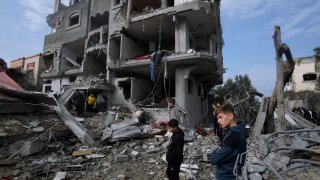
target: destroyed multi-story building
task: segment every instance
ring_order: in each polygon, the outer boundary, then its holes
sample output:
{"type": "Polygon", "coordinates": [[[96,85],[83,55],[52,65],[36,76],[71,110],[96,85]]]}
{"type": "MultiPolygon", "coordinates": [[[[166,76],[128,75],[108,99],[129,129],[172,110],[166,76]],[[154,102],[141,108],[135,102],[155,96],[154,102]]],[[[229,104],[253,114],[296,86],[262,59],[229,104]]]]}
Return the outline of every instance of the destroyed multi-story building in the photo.
{"type": "MultiPolygon", "coordinates": [[[[220,19],[220,0],[110,0],[70,0],[69,6],[62,4],[60,0],[55,0],[54,13],[47,16],[47,23],[52,29],[52,33],[45,36],[43,54],[45,68],[42,74],[44,80],[43,91],[59,95],[72,86],[80,86],[90,90],[98,89],[108,96],[108,105],[133,105],[154,111],[161,111],[161,109],[169,109],[169,104],[175,104],[184,115],[179,118],[186,120],[182,123],[192,126],[207,117],[208,112],[207,91],[216,84],[221,84],[223,80],[223,66],[222,49],[223,43],[220,19]],[[91,86],[98,80],[105,77],[103,86],[91,86]]],[[[170,118],[174,117],[172,113],[168,113],[170,118]]],[[[160,113],[159,118],[163,118],[160,113]]]]}

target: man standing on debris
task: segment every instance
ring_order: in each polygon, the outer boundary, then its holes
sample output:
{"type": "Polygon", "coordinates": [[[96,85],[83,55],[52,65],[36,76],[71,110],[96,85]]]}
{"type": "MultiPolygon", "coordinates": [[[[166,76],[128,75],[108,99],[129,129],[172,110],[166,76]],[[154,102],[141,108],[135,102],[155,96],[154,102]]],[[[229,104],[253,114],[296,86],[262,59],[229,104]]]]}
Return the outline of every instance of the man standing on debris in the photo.
{"type": "MultiPolygon", "coordinates": [[[[218,122],[222,128],[227,128],[226,132],[218,149],[212,152],[210,159],[210,163],[217,166],[216,169],[216,176],[217,180],[231,180],[236,179],[236,176],[232,173],[237,159],[237,156],[245,152],[246,152],[246,139],[248,136],[244,123],[237,123],[235,119],[234,109],[232,105],[228,104],[225,104],[218,107],[216,111],[217,119],[218,117],[218,122]]],[[[243,162],[237,162],[237,170],[240,175],[241,173],[241,168],[244,163],[244,159],[243,162]]]]}
{"type": "Polygon", "coordinates": [[[96,102],[96,99],[93,94],[89,94],[91,95],[87,98],[86,103],[87,101],[87,111],[92,112],[93,112],[93,108],[96,102]]]}
{"type": "Polygon", "coordinates": [[[74,104],[77,115],[78,116],[82,116],[84,111],[84,103],[85,99],[83,95],[83,93],[82,95],[78,89],[77,89],[72,99],[73,104],[74,104]]]}
{"type": "Polygon", "coordinates": [[[179,176],[180,166],[183,160],[183,156],[184,138],[184,132],[178,127],[179,123],[176,119],[171,119],[168,123],[168,131],[172,132],[173,134],[170,140],[167,153],[166,156],[166,161],[168,162],[167,171],[167,177],[171,180],[179,180],[179,176]]]}

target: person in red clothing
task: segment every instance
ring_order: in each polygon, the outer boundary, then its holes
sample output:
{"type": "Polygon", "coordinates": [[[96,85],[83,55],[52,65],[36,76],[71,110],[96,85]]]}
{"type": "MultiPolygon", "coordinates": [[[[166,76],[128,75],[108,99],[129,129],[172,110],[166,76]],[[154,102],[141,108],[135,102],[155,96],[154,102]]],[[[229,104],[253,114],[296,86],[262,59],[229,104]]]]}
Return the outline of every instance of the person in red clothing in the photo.
{"type": "Polygon", "coordinates": [[[179,173],[181,164],[183,160],[183,156],[184,138],[184,132],[178,127],[179,123],[176,119],[171,119],[168,123],[168,131],[172,132],[173,134],[170,140],[167,153],[166,156],[166,161],[168,162],[167,171],[166,173],[169,180],[179,180],[179,173]]]}

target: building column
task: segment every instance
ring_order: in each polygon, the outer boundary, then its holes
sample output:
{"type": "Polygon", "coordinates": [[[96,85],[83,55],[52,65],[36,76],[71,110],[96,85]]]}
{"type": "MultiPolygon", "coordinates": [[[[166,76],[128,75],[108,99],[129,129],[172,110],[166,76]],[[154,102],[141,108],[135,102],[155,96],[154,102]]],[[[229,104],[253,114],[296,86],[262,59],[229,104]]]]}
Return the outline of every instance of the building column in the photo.
{"type": "Polygon", "coordinates": [[[175,34],[175,51],[178,52],[186,53],[187,50],[190,49],[190,40],[189,42],[190,34],[190,30],[187,22],[186,19],[182,18],[178,18],[176,15],[174,18],[175,23],[176,21],[175,34]]]}

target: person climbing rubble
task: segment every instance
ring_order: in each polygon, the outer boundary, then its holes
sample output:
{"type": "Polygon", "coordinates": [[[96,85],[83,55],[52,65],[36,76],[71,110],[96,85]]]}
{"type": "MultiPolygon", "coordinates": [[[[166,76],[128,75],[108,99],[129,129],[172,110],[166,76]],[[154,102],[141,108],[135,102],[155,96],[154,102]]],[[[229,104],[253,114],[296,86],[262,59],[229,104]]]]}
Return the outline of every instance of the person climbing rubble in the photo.
{"type": "Polygon", "coordinates": [[[93,112],[94,110],[94,106],[96,102],[96,100],[95,96],[91,93],[89,97],[88,97],[86,101],[87,103],[87,111],[89,112],[93,112]]]}
{"type": "Polygon", "coordinates": [[[83,94],[77,89],[75,93],[72,98],[72,101],[75,107],[75,108],[77,115],[78,116],[82,116],[84,112],[84,103],[85,99],[83,94]]]}
{"type": "MultiPolygon", "coordinates": [[[[219,148],[217,150],[213,151],[210,157],[210,163],[217,166],[216,169],[216,180],[226,180],[237,179],[233,172],[234,167],[237,160],[237,156],[245,152],[246,152],[246,138],[249,137],[245,127],[245,123],[241,122],[237,123],[235,119],[234,108],[231,104],[225,104],[220,106],[216,108],[216,113],[218,120],[218,122],[222,128],[227,128],[226,132],[223,138],[219,148]]],[[[243,162],[237,164],[237,169],[240,174],[241,172],[241,168],[244,164],[244,160],[243,162]]]]}
{"type": "Polygon", "coordinates": [[[183,160],[184,139],[184,132],[178,127],[179,123],[176,119],[171,119],[168,123],[168,131],[172,132],[173,134],[170,140],[170,142],[166,156],[166,161],[168,162],[167,169],[166,173],[169,180],[178,180],[179,178],[179,173],[181,164],[183,160]]]}

